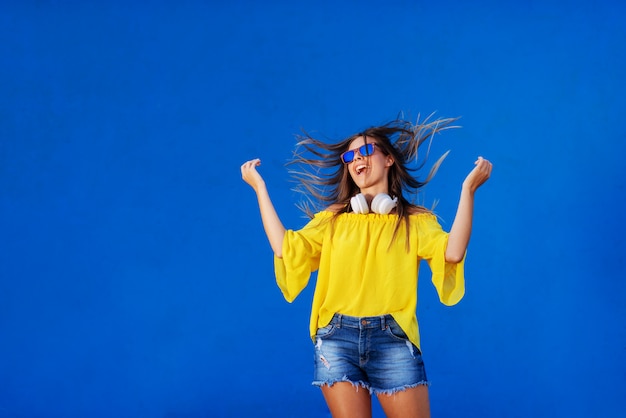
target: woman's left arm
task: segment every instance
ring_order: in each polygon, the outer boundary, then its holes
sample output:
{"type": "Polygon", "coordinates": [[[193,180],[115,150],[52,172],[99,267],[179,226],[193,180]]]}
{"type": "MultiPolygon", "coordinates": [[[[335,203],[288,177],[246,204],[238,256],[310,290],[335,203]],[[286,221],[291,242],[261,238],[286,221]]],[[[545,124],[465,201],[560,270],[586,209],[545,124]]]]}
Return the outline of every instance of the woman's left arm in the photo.
{"type": "Polygon", "coordinates": [[[475,167],[466,178],[463,183],[460,199],[455,219],[449,234],[445,257],[446,262],[457,263],[461,261],[465,255],[471,234],[474,202],[474,196],[477,189],[489,179],[492,169],[492,164],[486,159],[479,157],[475,163],[475,167]]]}

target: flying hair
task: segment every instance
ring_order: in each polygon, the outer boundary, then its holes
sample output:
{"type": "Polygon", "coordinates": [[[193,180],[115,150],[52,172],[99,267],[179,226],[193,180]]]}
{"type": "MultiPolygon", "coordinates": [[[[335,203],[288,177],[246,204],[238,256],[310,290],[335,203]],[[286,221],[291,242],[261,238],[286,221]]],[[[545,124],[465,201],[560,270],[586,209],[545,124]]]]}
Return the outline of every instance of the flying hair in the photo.
{"type": "Polygon", "coordinates": [[[389,171],[389,195],[399,198],[396,210],[398,221],[393,236],[394,240],[402,220],[406,223],[407,241],[408,246],[409,214],[430,211],[407,200],[407,196],[411,196],[413,201],[420,189],[432,180],[449,151],[443,154],[432,166],[424,180],[418,179],[414,174],[423,168],[429,157],[434,136],[442,131],[460,127],[454,124],[459,118],[434,118],[434,112],[421,121],[419,115],[415,124],[400,117],[381,126],[373,126],[337,142],[329,143],[315,138],[305,131],[296,137],[297,142],[292,159],[286,164],[291,167],[289,172],[296,185],[293,190],[303,195],[304,199],[296,205],[311,219],[315,213],[332,207],[336,217],[342,213],[350,212],[350,199],[360,191],[350,176],[347,167],[341,160],[341,154],[348,150],[350,142],[362,135],[367,142],[374,140],[382,152],[392,157],[394,162],[389,171]],[[419,152],[426,144],[425,154],[422,159],[419,152]]]}

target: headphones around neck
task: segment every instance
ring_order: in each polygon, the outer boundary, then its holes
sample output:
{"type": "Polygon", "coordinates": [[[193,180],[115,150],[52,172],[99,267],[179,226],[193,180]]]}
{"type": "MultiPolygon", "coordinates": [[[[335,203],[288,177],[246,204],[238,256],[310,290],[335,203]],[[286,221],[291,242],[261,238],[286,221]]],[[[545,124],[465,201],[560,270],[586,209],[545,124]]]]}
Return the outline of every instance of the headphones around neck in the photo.
{"type": "MultiPolygon", "coordinates": [[[[371,208],[372,212],[379,214],[387,214],[391,212],[391,210],[397,206],[397,197],[392,199],[387,193],[381,193],[376,195],[372,201],[371,208]]],[[[369,213],[370,209],[367,204],[366,197],[360,193],[351,198],[350,204],[354,213],[361,214],[365,214],[369,213]]]]}

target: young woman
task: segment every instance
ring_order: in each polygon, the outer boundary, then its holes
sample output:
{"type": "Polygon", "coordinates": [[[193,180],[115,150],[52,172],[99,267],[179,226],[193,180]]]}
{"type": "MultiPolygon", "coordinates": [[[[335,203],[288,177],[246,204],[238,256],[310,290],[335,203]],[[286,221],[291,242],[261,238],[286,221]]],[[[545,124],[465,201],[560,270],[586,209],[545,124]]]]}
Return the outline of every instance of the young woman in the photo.
{"type": "Polygon", "coordinates": [[[304,207],[313,219],[299,231],[285,229],[273,206],[264,181],[256,169],[262,162],[257,158],[241,165],[242,177],[256,192],[264,228],[274,253],[275,273],[278,285],[290,303],[308,283],[311,272],[318,271],[311,314],[310,331],[315,351],[314,385],[320,386],[333,417],[371,417],[371,394],[376,395],[388,417],[429,417],[428,383],[421,355],[416,311],[417,301],[417,279],[420,260],[427,260],[441,303],[455,305],[464,295],[464,259],[470,237],[475,192],[491,176],[492,164],[481,156],[463,183],[456,216],[449,234],[443,230],[432,212],[407,200],[431,179],[445,155],[438,160],[423,183],[411,175],[419,146],[440,131],[450,128],[455,119],[426,120],[422,124],[398,120],[360,132],[336,144],[327,144],[306,134],[299,142],[301,152],[296,154],[293,162],[305,168],[294,173],[302,188],[319,208],[304,207]]]}

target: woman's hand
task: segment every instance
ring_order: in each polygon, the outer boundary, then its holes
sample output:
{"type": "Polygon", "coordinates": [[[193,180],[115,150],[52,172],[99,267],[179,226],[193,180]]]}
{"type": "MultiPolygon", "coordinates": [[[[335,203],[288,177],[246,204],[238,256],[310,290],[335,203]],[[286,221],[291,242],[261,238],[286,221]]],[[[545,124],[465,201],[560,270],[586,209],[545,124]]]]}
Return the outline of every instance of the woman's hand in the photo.
{"type": "Polygon", "coordinates": [[[282,245],[285,234],[285,229],[277,214],[269,195],[267,188],[263,179],[256,169],[261,163],[260,159],[256,159],[245,162],[241,167],[242,179],[251,186],[256,193],[263,225],[267,236],[275,255],[280,258],[282,257],[282,245]]]}
{"type": "Polygon", "coordinates": [[[456,216],[449,234],[445,256],[446,262],[457,263],[464,259],[471,233],[473,217],[474,197],[474,192],[489,179],[492,169],[492,164],[486,159],[479,157],[475,163],[475,167],[464,180],[456,216]]]}
{"type": "Polygon", "coordinates": [[[492,169],[492,163],[482,157],[478,157],[478,159],[475,163],[475,167],[469,174],[466,178],[463,183],[463,187],[468,189],[471,193],[473,193],[490,178],[491,173],[492,169]]]}
{"type": "Polygon", "coordinates": [[[261,165],[261,160],[257,158],[246,162],[241,166],[242,179],[248,184],[256,191],[258,191],[259,187],[265,185],[264,181],[262,177],[258,172],[256,167],[261,165]]]}

